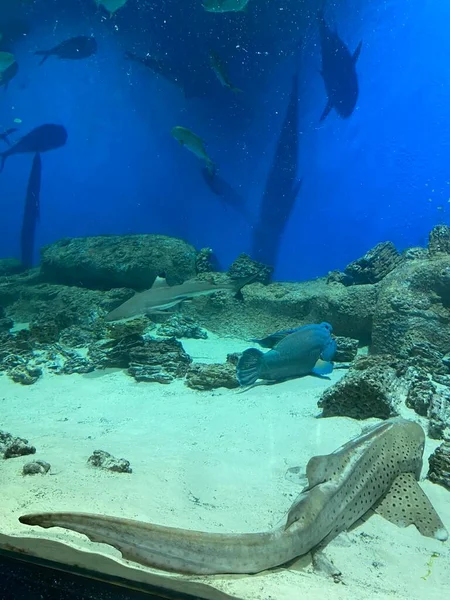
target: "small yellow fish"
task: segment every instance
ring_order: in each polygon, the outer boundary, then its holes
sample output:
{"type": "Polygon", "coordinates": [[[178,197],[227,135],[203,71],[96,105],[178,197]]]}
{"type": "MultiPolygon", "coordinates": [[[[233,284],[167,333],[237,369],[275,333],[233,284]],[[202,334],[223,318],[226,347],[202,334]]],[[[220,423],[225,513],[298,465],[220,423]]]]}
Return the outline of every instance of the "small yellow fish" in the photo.
{"type": "Polygon", "coordinates": [[[121,8],[126,4],[127,0],[95,0],[97,6],[103,6],[105,10],[106,10],[110,13],[111,17],[115,12],[121,8]]]}
{"type": "Polygon", "coordinates": [[[179,126],[175,126],[171,131],[172,136],[183,146],[184,146],[195,155],[206,163],[206,167],[212,176],[215,172],[215,165],[208,155],[205,149],[203,140],[187,128],[179,126]]]}
{"type": "Polygon", "coordinates": [[[211,51],[209,56],[210,60],[210,65],[221,85],[229,89],[235,93],[239,93],[243,91],[235,86],[231,83],[226,70],[226,66],[218,54],[213,51],[211,51]]]}
{"type": "Polygon", "coordinates": [[[8,52],[0,52],[0,73],[1,73],[10,67],[15,61],[14,55],[8,52]]]}
{"type": "Polygon", "coordinates": [[[239,12],[245,10],[248,4],[249,0],[203,0],[203,7],[206,11],[211,12],[219,13],[232,12],[239,12]]]}

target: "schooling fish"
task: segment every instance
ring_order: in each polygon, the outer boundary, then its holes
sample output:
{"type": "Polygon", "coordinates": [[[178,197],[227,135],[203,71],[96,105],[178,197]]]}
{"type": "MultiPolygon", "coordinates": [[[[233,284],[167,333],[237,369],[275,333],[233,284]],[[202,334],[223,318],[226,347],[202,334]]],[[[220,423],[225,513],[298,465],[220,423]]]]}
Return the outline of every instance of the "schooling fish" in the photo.
{"type": "Polygon", "coordinates": [[[106,315],[106,321],[115,321],[145,314],[158,314],[165,310],[169,309],[186,300],[205,295],[209,295],[219,291],[232,291],[235,295],[239,293],[243,286],[249,284],[259,273],[243,280],[232,280],[220,284],[216,284],[209,281],[193,279],[186,281],[180,285],[168,286],[164,279],[158,278],[151,289],[137,294],[106,315]]]}
{"type": "Polygon", "coordinates": [[[0,140],[4,141],[8,146],[10,146],[9,135],[10,135],[16,131],[17,131],[17,128],[10,128],[4,131],[5,132],[0,133],[0,140]]]}
{"type": "Polygon", "coordinates": [[[203,7],[206,11],[211,12],[219,13],[230,12],[237,12],[245,10],[248,4],[249,0],[203,0],[203,7]]]}
{"type": "Polygon", "coordinates": [[[329,455],[315,456],[309,460],[306,471],[308,483],[287,513],[285,524],[274,530],[260,533],[234,534],[212,533],[166,527],[117,517],[80,513],[35,513],[18,517],[22,524],[46,528],[61,527],[86,535],[91,541],[109,544],[121,552],[123,558],[154,568],[196,575],[221,574],[256,573],[285,564],[306,553],[320,549],[340,533],[348,529],[372,509],[399,527],[406,527],[413,523],[422,535],[444,541],[448,538],[447,530],[417,481],[420,476],[425,439],[423,429],[415,422],[394,418],[371,427],[329,455]]]}
{"type": "Polygon", "coordinates": [[[329,28],[324,18],[324,9],[322,8],[318,15],[318,19],[322,59],[322,67],[321,72],[324,82],[328,98],[326,106],[320,118],[321,122],[325,120],[333,107],[341,118],[347,118],[352,114],[357,101],[359,90],[356,69],[356,64],[363,46],[361,41],[352,55],[337,33],[329,28]]]}
{"type": "Polygon", "coordinates": [[[265,353],[255,348],[251,348],[244,351],[237,364],[237,378],[241,386],[251,385],[259,379],[278,381],[296,377],[301,377],[309,374],[324,375],[332,372],[333,368],[331,361],[336,351],[336,341],[331,337],[332,326],[325,322],[318,325],[310,325],[300,328],[282,339],[269,352],[265,353]]]}
{"type": "Polygon", "coordinates": [[[223,87],[225,87],[235,93],[243,92],[242,90],[234,86],[231,82],[229,78],[227,73],[226,66],[218,54],[211,50],[209,57],[210,61],[210,65],[217,78],[223,87]]]}
{"type": "Polygon", "coordinates": [[[64,126],[52,124],[45,124],[34,129],[23,137],[13,146],[4,152],[0,153],[0,172],[3,170],[6,159],[12,155],[24,153],[42,153],[64,146],[67,140],[67,132],[64,126]]]}
{"type": "Polygon", "coordinates": [[[93,55],[97,52],[97,43],[94,37],[90,36],[77,36],[64,41],[59,44],[52,49],[36,51],[34,55],[43,55],[43,58],[40,63],[41,66],[50,56],[56,56],[60,59],[78,60],[87,58],[93,55]]]}
{"type": "Polygon", "coordinates": [[[179,126],[175,126],[171,131],[172,136],[178,141],[180,145],[184,146],[195,155],[202,160],[204,160],[207,168],[212,175],[214,173],[216,168],[214,163],[207,154],[203,140],[187,128],[179,126]]]}

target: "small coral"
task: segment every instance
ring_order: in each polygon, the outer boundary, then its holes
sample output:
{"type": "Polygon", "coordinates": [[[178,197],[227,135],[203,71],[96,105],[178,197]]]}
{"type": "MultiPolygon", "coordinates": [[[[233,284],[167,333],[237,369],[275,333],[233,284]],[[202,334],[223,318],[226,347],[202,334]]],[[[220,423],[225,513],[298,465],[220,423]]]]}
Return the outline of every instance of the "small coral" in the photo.
{"type": "Polygon", "coordinates": [[[95,450],[88,460],[88,463],[94,467],[100,468],[106,470],[113,472],[124,473],[132,473],[132,470],[130,466],[130,462],[127,460],[122,458],[118,459],[113,456],[109,453],[105,451],[99,450],[95,450]]]}

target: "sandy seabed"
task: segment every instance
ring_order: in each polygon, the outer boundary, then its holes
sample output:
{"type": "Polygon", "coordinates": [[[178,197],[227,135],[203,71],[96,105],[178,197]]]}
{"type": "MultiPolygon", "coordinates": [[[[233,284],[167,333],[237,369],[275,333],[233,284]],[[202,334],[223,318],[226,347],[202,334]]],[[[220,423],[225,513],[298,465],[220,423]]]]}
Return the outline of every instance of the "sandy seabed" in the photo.
{"type": "MultiPolygon", "coordinates": [[[[450,543],[422,537],[413,526],[402,530],[377,515],[331,542],[325,551],[344,575],[341,585],[313,571],[307,556],[296,570],[282,568],[252,576],[183,577],[149,569],[121,559],[119,552],[107,545],[93,543],[80,534],[59,529],[30,528],[17,522],[21,514],[44,511],[78,511],[107,514],[181,528],[229,533],[268,530],[284,522],[287,511],[303,487],[304,480],[285,474],[290,467],[305,467],[311,455],[329,453],[361,432],[364,426],[377,420],[360,422],[345,418],[318,419],[317,401],[322,391],[346,373],[336,370],[329,380],[308,377],[271,386],[258,386],[244,393],[222,389],[212,392],[195,392],[179,381],[169,385],[137,383],[124,372],[111,370],[85,375],[59,376],[47,374],[33,386],[23,387],[0,375],[0,429],[28,439],[37,449],[36,455],[5,460],[0,463],[0,546],[84,566],[131,579],[190,589],[206,598],[241,598],[251,600],[388,598],[429,600],[447,597],[450,589],[450,543]],[[130,460],[133,474],[113,474],[87,465],[88,458],[97,448],[130,460]],[[50,462],[52,474],[22,477],[22,465],[34,458],[50,462]]],[[[183,340],[184,347],[196,362],[223,362],[228,352],[241,351],[249,345],[241,340],[221,339],[211,334],[208,340],[183,340]]],[[[426,492],[448,529],[450,529],[450,493],[441,487],[422,480],[426,492]]],[[[439,443],[427,439],[422,477],[427,473],[427,458],[439,443]]],[[[404,417],[419,420],[416,414],[405,408],[404,417]]]]}

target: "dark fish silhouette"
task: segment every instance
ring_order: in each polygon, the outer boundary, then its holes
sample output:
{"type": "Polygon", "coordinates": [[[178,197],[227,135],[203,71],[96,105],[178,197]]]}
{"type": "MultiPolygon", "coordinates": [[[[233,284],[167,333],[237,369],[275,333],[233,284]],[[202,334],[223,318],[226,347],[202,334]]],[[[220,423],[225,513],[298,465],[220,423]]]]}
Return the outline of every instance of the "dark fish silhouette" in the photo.
{"type": "Polygon", "coordinates": [[[0,74],[0,87],[4,86],[6,91],[9,84],[12,79],[17,75],[19,68],[17,61],[15,61],[0,74]]]}
{"type": "Polygon", "coordinates": [[[323,78],[328,98],[326,106],[320,118],[320,122],[324,121],[333,107],[341,118],[348,118],[352,113],[355,107],[359,92],[356,65],[362,46],[362,40],[352,55],[347,47],[339,37],[336,31],[332,31],[325,22],[324,15],[324,8],[319,11],[318,19],[322,58],[322,65],[321,74],[323,78]]]}
{"type": "Polygon", "coordinates": [[[271,265],[276,265],[279,250],[285,229],[295,205],[303,181],[297,178],[299,167],[300,143],[300,134],[298,96],[298,83],[299,75],[297,70],[293,78],[288,104],[275,150],[275,155],[269,171],[259,211],[259,217],[253,235],[251,256],[264,264],[271,265]]]}
{"type": "Polygon", "coordinates": [[[10,156],[23,153],[40,153],[52,150],[64,146],[67,140],[67,132],[64,126],[52,124],[45,124],[34,129],[23,137],[13,146],[6,151],[0,154],[0,172],[3,170],[6,159],[10,156]]]}
{"type": "Polygon", "coordinates": [[[200,96],[195,82],[195,78],[191,71],[187,74],[180,69],[173,68],[168,61],[163,61],[148,55],[141,57],[134,53],[127,51],[125,54],[125,58],[136,63],[141,64],[153,72],[153,73],[162,77],[179,88],[183,93],[186,99],[200,96]]]}
{"type": "Polygon", "coordinates": [[[78,36],[64,41],[53,48],[48,50],[42,50],[34,52],[37,55],[43,55],[43,58],[39,65],[41,65],[52,55],[56,56],[61,59],[78,60],[88,58],[97,52],[97,43],[94,37],[90,36],[78,36]]]}
{"type": "Polygon", "coordinates": [[[28,268],[32,266],[36,225],[40,215],[40,199],[41,177],[41,158],[39,153],[35,153],[33,163],[28,183],[22,224],[21,237],[21,260],[24,266],[28,268]]]}
{"type": "Polygon", "coordinates": [[[203,178],[208,186],[208,187],[212,193],[220,198],[224,204],[233,208],[237,212],[251,225],[251,220],[245,205],[245,201],[228,182],[218,175],[216,171],[212,173],[207,167],[203,167],[202,172],[203,178]]]}
{"type": "Polygon", "coordinates": [[[0,140],[4,141],[8,146],[10,146],[9,135],[17,131],[17,128],[10,128],[4,131],[5,132],[0,133],[0,140]]]}

